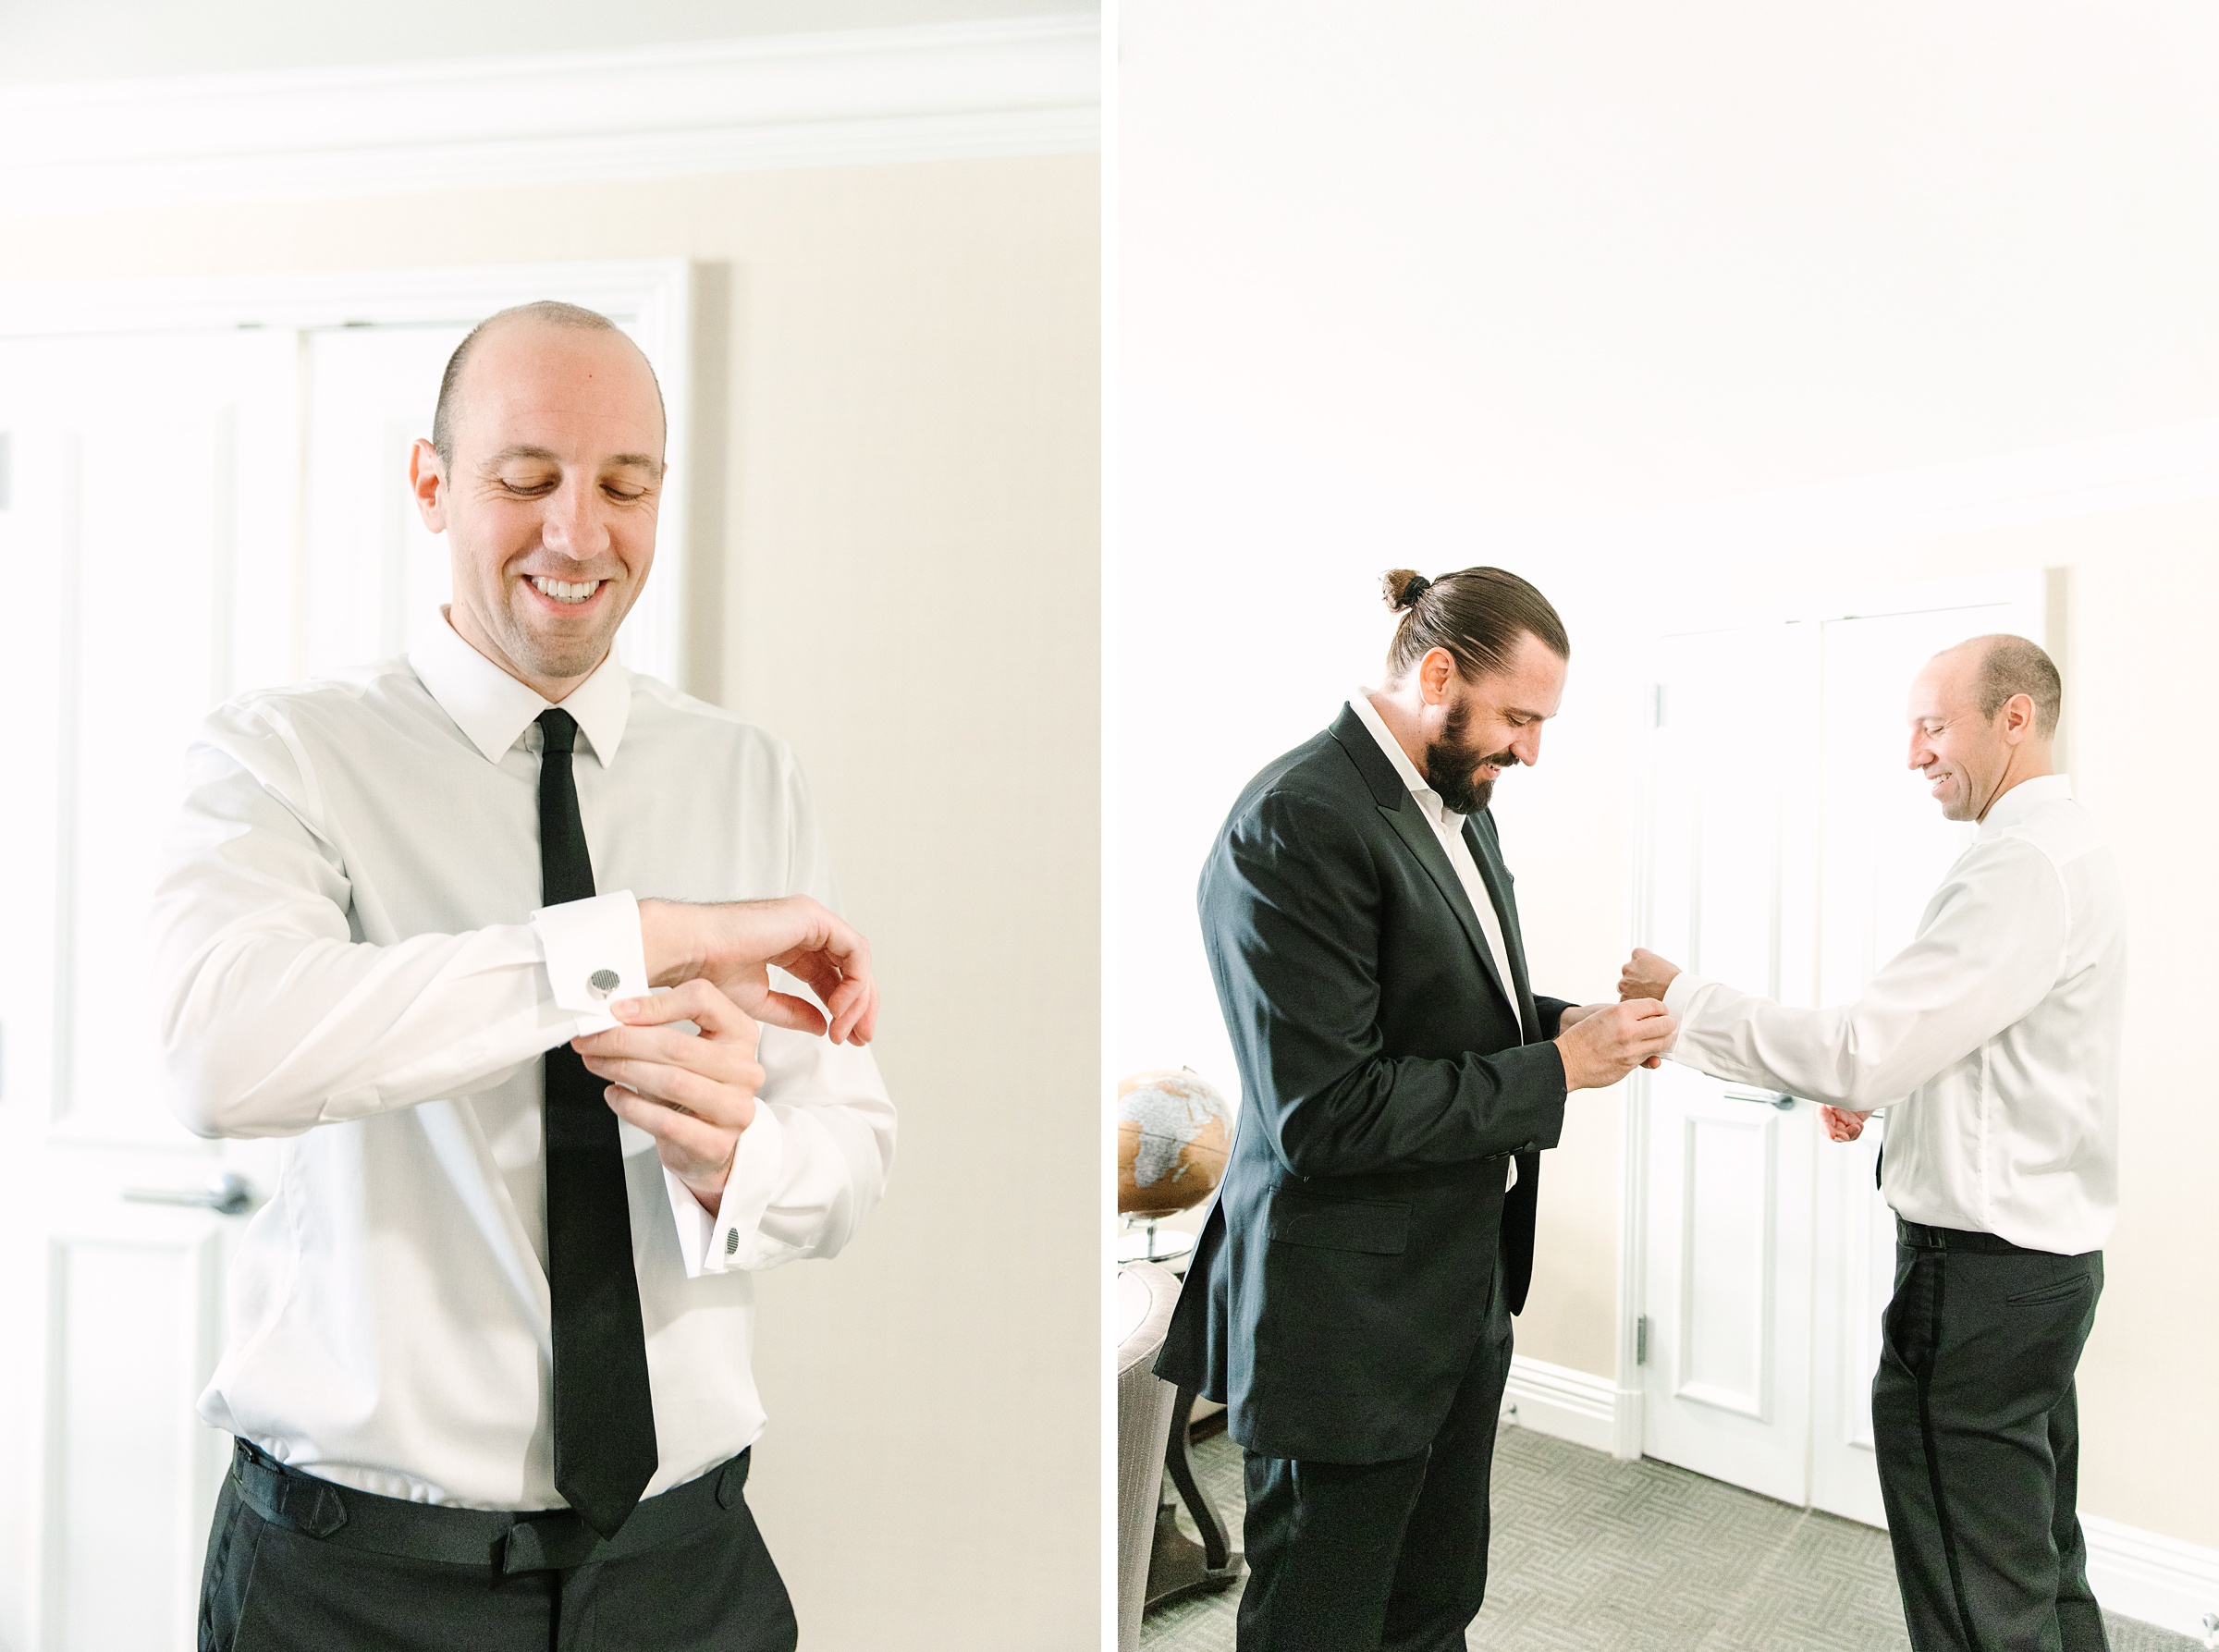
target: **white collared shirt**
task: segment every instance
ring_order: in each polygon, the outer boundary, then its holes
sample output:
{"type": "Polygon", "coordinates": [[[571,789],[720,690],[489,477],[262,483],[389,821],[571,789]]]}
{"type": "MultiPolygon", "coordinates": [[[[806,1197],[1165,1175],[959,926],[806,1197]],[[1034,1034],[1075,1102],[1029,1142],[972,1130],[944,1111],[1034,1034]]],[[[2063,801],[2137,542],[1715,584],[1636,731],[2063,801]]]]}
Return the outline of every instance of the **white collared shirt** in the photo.
{"type": "Polygon", "coordinates": [[[1913,1222],[1992,1233],[2021,1246],[2071,1255],[2102,1248],[2115,1220],[2119,1071],[2124,997],[2124,900],[2115,859],[2063,775],[2025,780],[1997,799],[1970,844],[1928,904],[1914,942],[1876,973],[1857,1003],[1828,1009],[1787,1008],[1684,973],[1670,985],[1665,1006],[1682,1023],[1673,1058],[1717,1076],[1859,1111],[1888,1107],[1882,1178],[1888,1204],[1913,1222]]]}
{"type": "MultiPolygon", "coordinates": [[[[615,969],[621,997],[645,985],[633,894],[709,901],[836,892],[809,795],[790,752],[766,734],[608,659],[563,703],[582,731],[574,783],[600,896],[540,912],[537,716],[548,704],[442,626],[416,654],[325,680],[239,697],[212,714],[187,760],[187,798],[158,889],[152,928],[161,1036],[176,1111],[202,1134],[286,1137],[278,1183],[242,1237],[230,1279],[229,1344],[200,1404],[205,1420],[322,1477],[386,1496],[498,1510],[559,1507],[553,1478],[542,1146],[543,1051],[609,1022],[584,977],[615,969]]],[[[659,1163],[650,1136],[626,1125],[622,1136],[660,1462],[648,1495],[687,1480],[752,1443],[765,1422],[751,1367],[754,1270],[840,1251],[880,1194],[892,1156],[893,1110],[868,1051],[766,1026],[758,1058],[767,1075],[714,1219],[659,1163]]]]}
{"type": "Polygon", "coordinates": [[[1442,848],[1479,922],[1505,996],[1523,1029],[1523,1012],[1518,1003],[1500,917],[1462,831],[1465,816],[1448,811],[1444,802],[1406,754],[1371,702],[1368,690],[1359,688],[1347,703],[1365,724],[1410,791],[1442,848]]]}

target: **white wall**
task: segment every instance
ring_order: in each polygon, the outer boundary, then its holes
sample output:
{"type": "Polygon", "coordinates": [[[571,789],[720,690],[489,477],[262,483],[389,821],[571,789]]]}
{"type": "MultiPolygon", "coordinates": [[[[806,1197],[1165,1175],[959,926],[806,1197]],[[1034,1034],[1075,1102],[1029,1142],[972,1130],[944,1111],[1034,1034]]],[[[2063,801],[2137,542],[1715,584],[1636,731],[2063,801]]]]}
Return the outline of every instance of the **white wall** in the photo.
{"type": "Polygon", "coordinates": [[[761,1279],[757,1370],[770,1418],[748,1491],[795,1597],[809,1645],[837,1652],[945,1646],[1034,1652],[1097,1646],[1100,1566],[1097,1150],[1097,161],[1081,155],[794,171],[0,220],[0,280],[102,278],[677,256],[697,260],[694,688],[791,740],[816,790],[851,912],[873,939],[886,999],[877,1052],[903,1119],[888,1198],[843,1256],[772,1272],[761,1279]]]}
{"type": "MultiPolygon", "coordinates": [[[[2199,1168],[2219,1146],[2207,1068],[2168,1028],[2168,1007],[2201,990],[2194,948],[2219,918],[2219,892],[2188,826],[2219,802],[2188,753],[2219,535],[2211,431],[2120,487],[2059,494],[2044,477],[2103,470],[2090,449],[1982,470],[1906,473],[2219,416],[2219,16],[2205,6],[1759,6],[1176,5],[1134,0],[1121,9],[1115,868],[1118,884],[1115,1066],[1187,1062],[1233,1085],[1193,917],[1194,877],[1225,807],[1257,765],[1322,726],[1352,685],[1375,678],[1389,630],[1377,573],[1495,562],[1526,572],[1563,609],[1575,642],[1570,692],[1536,772],[1508,776],[1497,795],[1539,985],[1567,997],[1608,993],[1626,946],[1639,636],[1658,606],[1987,569],[2066,568],[2068,734],[2083,789],[2132,867],[2136,957],[2123,1214],[2103,1310],[2083,1369],[2084,1508],[2192,1542],[2219,1543],[2206,1486],[2219,1461],[2219,1426],[2201,1401],[2219,1329],[2176,1292],[2183,1263],[2219,1241],[2199,1168]]],[[[1542,1251],[1520,1347],[1544,1360],[1611,1374],[1618,1184],[1617,1100],[1583,1095],[1544,1177],[1542,1251]]]]}

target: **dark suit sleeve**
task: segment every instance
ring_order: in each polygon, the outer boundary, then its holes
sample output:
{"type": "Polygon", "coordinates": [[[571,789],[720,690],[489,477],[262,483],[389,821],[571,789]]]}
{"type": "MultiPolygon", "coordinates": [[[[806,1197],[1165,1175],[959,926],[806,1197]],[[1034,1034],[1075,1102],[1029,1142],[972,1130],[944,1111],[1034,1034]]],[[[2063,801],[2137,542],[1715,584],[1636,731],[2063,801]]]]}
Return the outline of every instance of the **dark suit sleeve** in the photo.
{"type": "Polygon", "coordinates": [[[1271,1132],[1274,1153],[1298,1177],[1356,1175],[1553,1147],[1561,1132],[1565,1092],[1561,1059],[1550,1042],[1439,1059],[1384,1055],[1378,1028],[1381,934],[1380,874],[1368,843],[1340,810],[1295,793],[1267,793],[1231,824],[1213,852],[1200,888],[1201,917],[1216,985],[1255,1108],[1271,1132]]]}
{"type": "Polygon", "coordinates": [[[1565,1010],[1575,1006],[1574,1002],[1536,995],[1535,1002],[1539,1022],[1539,1033],[1540,1037],[1554,1038],[1560,1033],[1562,1017],[1565,1010]]]}

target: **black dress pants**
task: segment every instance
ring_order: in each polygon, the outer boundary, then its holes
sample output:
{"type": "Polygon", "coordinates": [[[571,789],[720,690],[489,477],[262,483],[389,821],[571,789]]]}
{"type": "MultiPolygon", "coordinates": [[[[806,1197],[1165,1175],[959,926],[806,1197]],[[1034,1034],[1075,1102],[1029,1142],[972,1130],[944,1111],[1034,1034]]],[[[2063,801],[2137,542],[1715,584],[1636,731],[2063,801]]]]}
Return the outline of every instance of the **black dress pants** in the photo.
{"type": "Polygon", "coordinates": [[[570,1515],[515,1518],[410,1503],[355,1491],[285,1469],[241,1441],[217,1504],[204,1572],[198,1652],[793,1652],[798,1634],[789,1597],[743,1499],[746,1453],[694,1482],[643,1501],[614,1544],[601,1544],[570,1515]]]}
{"type": "Polygon", "coordinates": [[[1913,1652],[2106,1652],[2103,1616],[2086,1581],[2086,1547],[2076,1512],[2078,1438],[2075,1374],[2103,1284],[2101,1253],[2071,1256],[2025,1250],[1990,1235],[1900,1223],[1895,1292],[1883,1318],[1883,1348],[1873,1389],[1874,1438],[1889,1529],[1913,1652]]]}
{"type": "Polygon", "coordinates": [[[1425,1453],[1394,1462],[1351,1465],[1244,1454],[1246,1585],[1238,1610],[1237,1652],[1464,1652],[1465,1632],[1484,1601],[1490,1528],[1490,1477],[1502,1398],[1509,1372],[1514,1337],[1498,1269],[1480,1340],[1444,1422],[1425,1453]]]}

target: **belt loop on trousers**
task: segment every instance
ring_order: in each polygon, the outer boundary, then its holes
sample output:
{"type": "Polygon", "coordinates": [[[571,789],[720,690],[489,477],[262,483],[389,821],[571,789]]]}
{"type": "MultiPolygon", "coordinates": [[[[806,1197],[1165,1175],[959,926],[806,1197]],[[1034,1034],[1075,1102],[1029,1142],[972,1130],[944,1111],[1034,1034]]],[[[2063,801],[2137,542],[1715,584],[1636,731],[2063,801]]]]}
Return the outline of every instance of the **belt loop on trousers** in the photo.
{"type": "Polygon", "coordinates": [[[752,1452],[752,1448],[727,1462],[719,1473],[716,1487],[716,1498],[719,1507],[728,1511],[740,1500],[748,1477],[752,1452]]]}
{"type": "Polygon", "coordinates": [[[342,1499],[335,1488],[309,1475],[288,1475],[243,1438],[236,1441],[232,1475],[246,1502],[267,1521],[320,1539],[327,1537],[345,1524],[349,1517],[342,1499]]]}

